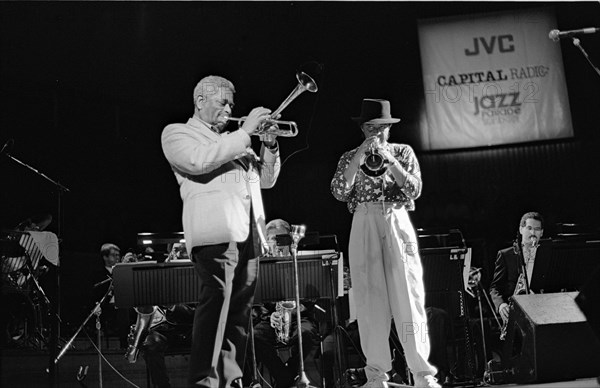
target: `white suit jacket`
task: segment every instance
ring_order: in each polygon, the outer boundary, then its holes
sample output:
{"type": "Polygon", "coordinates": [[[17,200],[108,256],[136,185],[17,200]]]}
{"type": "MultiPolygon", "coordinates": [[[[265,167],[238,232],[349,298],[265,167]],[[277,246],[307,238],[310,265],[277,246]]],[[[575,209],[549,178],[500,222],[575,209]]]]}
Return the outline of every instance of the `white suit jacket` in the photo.
{"type": "Polygon", "coordinates": [[[252,208],[263,250],[266,246],[266,233],[264,209],[262,203],[261,188],[271,188],[275,183],[280,170],[280,161],[278,149],[274,153],[262,145],[261,150],[262,170],[260,174],[252,167],[247,171],[235,160],[248,154],[256,155],[250,147],[251,141],[247,133],[242,130],[221,134],[216,133],[209,129],[206,124],[192,116],[186,124],[170,124],[163,131],[161,140],[163,151],[173,170],[180,187],[180,193],[183,203],[183,213],[182,218],[186,247],[190,254],[193,247],[230,242],[241,242],[247,239],[250,228],[250,208],[252,208]]]}

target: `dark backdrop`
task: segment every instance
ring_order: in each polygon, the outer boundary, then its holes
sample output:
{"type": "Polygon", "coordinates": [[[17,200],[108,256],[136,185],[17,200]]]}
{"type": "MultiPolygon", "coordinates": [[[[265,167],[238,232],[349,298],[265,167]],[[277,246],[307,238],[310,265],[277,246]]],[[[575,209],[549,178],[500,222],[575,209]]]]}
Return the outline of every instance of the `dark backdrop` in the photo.
{"type": "MultiPolygon", "coordinates": [[[[230,78],[237,87],[235,115],[240,117],[259,104],[275,109],[296,85],[295,72],[304,68],[318,73],[319,93],[304,93],[283,112],[283,119],[296,120],[301,132],[296,138],[280,139],[281,152],[286,161],[276,187],[263,193],[268,217],[306,224],[309,230],[337,235],[345,251],[352,217],[344,205],[330,195],[329,184],[340,155],[361,142],[360,132],[348,117],[358,115],[363,97],[389,98],[394,115],[403,121],[392,130],[392,142],[411,142],[415,137],[423,99],[417,28],[417,19],[549,6],[555,8],[559,30],[599,26],[599,3],[371,2],[2,2],[0,6],[0,143],[14,138],[12,155],[71,189],[60,196],[52,183],[8,158],[0,159],[0,227],[9,229],[33,214],[46,212],[55,215],[49,230],[61,233],[63,258],[63,295],[85,278],[102,242],[113,241],[125,250],[134,246],[137,232],[179,232],[181,205],[177,185],[160,149],[160,134],[166,123],[185,122],[192,113],[192,89],[200,77],[212,73],[230,78]]],[[[425,188],[412,217],[419,228],[459,226],[477,249],[474,261],[487,268],[495,251],[513,237],[521,213],[535,209],[548,216],[548,234],[554,233],[553,224],[560,222],[596,224],[600,212],[598,183],[598,123],[600,78],[568,39],[561,42],[576,137],[561,141],[443,152],[419,152],[425,188]]],[[[592,60],[600,66],[600,34],[581,36],[581,42],[592,60]]]]}

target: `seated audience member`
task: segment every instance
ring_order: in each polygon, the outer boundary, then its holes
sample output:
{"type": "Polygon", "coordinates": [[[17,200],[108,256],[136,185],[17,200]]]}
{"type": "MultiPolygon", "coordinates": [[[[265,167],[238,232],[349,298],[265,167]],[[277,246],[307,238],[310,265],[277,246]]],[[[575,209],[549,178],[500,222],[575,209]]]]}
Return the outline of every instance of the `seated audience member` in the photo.
{"type": "MultiPolygon", "coordinates": [[[[287,388],[293,385],[298,374],[299,362],[299,351],[295,301],[290,300],[264,304],[255,306],[252,313],[256,361],[268,368],[269,373],[273,378],[277,388],[287,388]],[[290,345],[290,356],[285,363],[276,349],[282,345],[290,345]],[[286,331],[290,334],[287,337],[281,334],[286,331]],[[290,322],[287,331],[286,322],[290,322]],[[284,316],[288,316],[289,321],[284,316]]],[[[314,304],[309,301],[303,300],[300,307],[301,313],[301,324],[303,356],[306,358],[315,343],[317,336],[316,324],[313,317],[314,304]]],[[[278,246],[276,235],[289,235],[291,230],[290,226],[286,221],[279,219],[271,220],[266,226],[267,232],[267,241],[270,251],[277,256],[289,256],[289,246],[278,246]]],[[[251,359],[249,354],[247,366],[244,372],[244,382],[247,386],[252,377],[253,372],[251,359]]]]}

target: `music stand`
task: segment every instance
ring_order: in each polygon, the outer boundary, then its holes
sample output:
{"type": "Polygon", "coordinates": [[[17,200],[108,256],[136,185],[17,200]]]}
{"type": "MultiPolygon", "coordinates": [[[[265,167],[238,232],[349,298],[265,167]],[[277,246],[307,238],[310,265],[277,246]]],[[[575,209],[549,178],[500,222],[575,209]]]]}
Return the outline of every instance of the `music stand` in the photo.
{"type": "Polygon", "coordinates": [[[462,338],[454,338],[454,350],[458,360],[464,359],[465,364],[460,366],[464,371],[464,384],[477,384],[475,373],[475,353],[469,308],[465,294],[470,292],[467,287],[470,268],[471,252],[460,229],[454,228],[432,228],[428,229],[418,229],[418,235],[419,251],[423,268],[423,279],[425,291],[425,306],[443,308],[451,316],[453,328],[461,326],[462,338]],[[457,344],[459,341],[464,342],[464,348],[460,348],[457,344]],[[464,355],[459,352],[464,351],[464,355]]]}
{"type": "Polygon", "coordinates": [[[596,268],[600,266],[598,259],[600,252],[600,240],[571,242],[565,241],[541,240],[536,255],[534,269],[531,281],[531,289],[537,293],[548,293],[579,290],[596,268]]]}

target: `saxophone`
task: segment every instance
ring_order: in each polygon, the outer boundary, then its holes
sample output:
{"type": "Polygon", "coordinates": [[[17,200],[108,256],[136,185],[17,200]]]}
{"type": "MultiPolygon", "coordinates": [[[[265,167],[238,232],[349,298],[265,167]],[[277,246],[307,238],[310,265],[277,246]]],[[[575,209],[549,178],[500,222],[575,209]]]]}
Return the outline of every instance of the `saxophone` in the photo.
{"type": "Polygon", "coordinates": [[[138,307],[134,308],[138,314],[135,325],[132,325],[128,338],[128,347],[124,356],[125,359],[130,363],[136,363],[139,352],[139,348],[142,338],[147,332],[153,320],[157,307],[155,306],[145,306],[143,307],[138,307]]]}
{"type": "Polygon", "coordinates": [[[276,310],[273,314],[282,318],[276,322],[271,321],[271,326],[275,329],[276,333],[277,341],[284,344],[288,344],[290,337],[290,326],[292,319],[292,315],[296,305],[295,301],[280,301],[276,303],[276,310]]]}
{"type": "MultiPolygon", "coordinates": [[[[513,294],[513,296],[527,294],[527,288],[525,282],[525,277],[523,273],[520,273],[513,294]]],[[[507,328],[508,324],[508,319],[503,324],[501,331],[500,338],[503,341],[506,337],[507,328]]],[[[511,299],[509,302],[509,309],[513,310],[513,303],[511,299]]]]}
{"type": "MultiPolygon", "coordinates": [[[[528,292],[528,288],[527,281],[525,275],[526,268],[523,268],[523,271],[519,275],[513,294],[513,296],[527,294],[528,292]]],[[[508,319],[502,326],[500,337],[500,340],[504,340],[506,338],[506,334],[508,323],[508,319]]],[[[531,250],[535,251],[539,243],[535,236],[530,236],[531,244],[531,250]]],[[[512,299],[509,304],[509,308],[511,309],[513,308],[512,299]]],[[[523,256],[523,249],[518,252],[523,256]]],[[[530,251],[529,255],[536,255],[530,251]]]]}

